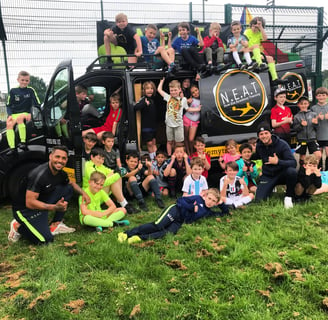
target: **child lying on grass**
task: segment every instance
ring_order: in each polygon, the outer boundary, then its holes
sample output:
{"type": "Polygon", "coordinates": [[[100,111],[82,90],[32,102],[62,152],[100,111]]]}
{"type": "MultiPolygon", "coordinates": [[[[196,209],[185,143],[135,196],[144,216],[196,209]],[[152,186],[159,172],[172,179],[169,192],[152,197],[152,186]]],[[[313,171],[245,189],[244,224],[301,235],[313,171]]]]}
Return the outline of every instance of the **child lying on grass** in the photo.
{"type": "Polygon", "coordinates": [[[215,215],[223,216],[229,214],[229,210],[225,204],[219,202],[220,194],[218,190],[214,188],[212,188],[202,195],[188,196],[179,198],[176,204],[173,204],[163,210],[161,216],[155,222],[147,223],[118,234],[118,241],[124,243],[126,240],[129,244],[139,242],[143,240],[156,239],[164,237],[168,232],[176,234],[181,227],[183,223],[191,223],[199,219],[215,215]],[[218,205],[222,212],[215,212],[210,209],[216,206],[218,205]]]}

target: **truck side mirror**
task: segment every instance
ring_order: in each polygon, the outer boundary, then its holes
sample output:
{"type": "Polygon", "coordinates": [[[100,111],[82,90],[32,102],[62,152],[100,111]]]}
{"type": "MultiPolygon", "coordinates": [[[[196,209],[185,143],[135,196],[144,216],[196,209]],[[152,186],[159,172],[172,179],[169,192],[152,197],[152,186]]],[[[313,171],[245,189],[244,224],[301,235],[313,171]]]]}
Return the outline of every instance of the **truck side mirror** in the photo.
{"type": "Polygon", "coordinates": [[[31,111],[31,117],[33,125],[38,129],[40,129],[44,126],[43,119],[40,107],[38,106],[32,106],[31,111]]]}

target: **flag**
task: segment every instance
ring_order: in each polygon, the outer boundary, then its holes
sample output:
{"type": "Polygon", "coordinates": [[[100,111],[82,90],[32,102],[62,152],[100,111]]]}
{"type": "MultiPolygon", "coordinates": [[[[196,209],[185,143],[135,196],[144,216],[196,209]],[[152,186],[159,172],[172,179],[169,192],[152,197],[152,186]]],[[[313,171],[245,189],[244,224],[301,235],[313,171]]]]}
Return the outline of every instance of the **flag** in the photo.
{"type": "Polygon", "coordinates": [[[248,27],[250,22],[253,18],[249,10],[246,6],[244,6],[240,20],[240,24],[241,23],[243,27],[243,32],[246,25],[247,28],[248,27]]]}

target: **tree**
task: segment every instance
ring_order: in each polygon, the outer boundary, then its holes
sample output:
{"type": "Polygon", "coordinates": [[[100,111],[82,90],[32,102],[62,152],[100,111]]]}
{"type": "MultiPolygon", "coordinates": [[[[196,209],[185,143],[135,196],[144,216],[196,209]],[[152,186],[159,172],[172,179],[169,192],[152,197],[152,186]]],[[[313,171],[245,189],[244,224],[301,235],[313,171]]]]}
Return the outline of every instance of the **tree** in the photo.
{"type": "Polygon", "coordinates": [[[45,96],[47,87],[43,79],[35,76],[30,75],[30,81],[29,86],[33,87],[38,95],[41,104],[44,100],[45,96]]]}

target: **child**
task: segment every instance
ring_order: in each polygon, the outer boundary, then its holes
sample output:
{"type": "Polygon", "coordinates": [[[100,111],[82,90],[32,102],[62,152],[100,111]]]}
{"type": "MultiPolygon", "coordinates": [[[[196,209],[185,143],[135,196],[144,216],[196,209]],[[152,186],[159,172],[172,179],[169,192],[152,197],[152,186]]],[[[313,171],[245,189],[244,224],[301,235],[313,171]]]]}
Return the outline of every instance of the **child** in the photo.
{"type": "Polygon", "coordinates": [[[304,159],[304,165],[300,167],[298,174],[297,181],[295,188],[296,201],[306,201],[310,199],[312,194],[318,189],[322,187],[321,174],[318,165],[319,162],[315,155],[307,155],[304,159]]]}
{"type": "MultiPolygon", "coordinates": [[[[149,24],[145,31],[145,36],[141,36],[142,48],[143,54],[160,55],[163,60],[165,61],[168,66],[168,72],[174,73],[176,70],[176,66],[174,62],[175,58],[175,53],[173,48],[171,48],[171,38],[172,34],[170,31],[168,34],[168,49],[165,49],[165,37],[163,33],[160,34],[161,44],[156,38],[157,26],[153,24],[149,24]]],[[[161,68],[163,64],[162,60],[154,56],[151,61],[151,57],[146,56],[144,60],[148,62],[153,61],[155,64],[155,68],[161,68]]]]}
{"type": "Polygon", "coordinates": [[[241,154],[241,158],[235,162],[238,164],[239,170],[237,174],[239,177],[244,178],[244,180],[250,192],[251,192],[255,194],[257,189],[256,182],[257,177],[258,179],[258,174],[255,161],[251,161],[252,153],[253,153],[252,149],[252,146],[247,143],[245,143],[240,146],[239,150],[241,154]]]}
{"type": "Polygon", "coordinates": [[[30,74],[25,71],[20,71],[17,79],[19,86],[10,90],[7,102],[7,111],[8,117],[6,123],[7,130],[6,134],[8,145],[10,149],[7,154],[8,156],[17,154],[17,150],[15,148],[15,133],[14,128],[17,123],[20,141],[19,148],[25,151],[27,150],[26,141],[26,127],[24,121],[31,121],[31,107],[35,105],[40,105],[40,101],[36,92],[32,87],[28,86],[30,81],[30,74]]]}
{"type": "Polygon", "coordinates": [[[153,81],[145,81],[142,86],[142,93],[143,97],[138,101],[134,107],[135,111],[141,110],[141,118],[142,126],[141,124],[142,141],[146,142],[149,155],[153,160],[156,155],[157,146],[156,145],[156,130],[158,125],[157,122],[157,107],[154,99],[156,94],[156,87],[153,81]]]}
{"type": "Polygon", "coordinates": [[[164,78],[160,80],[158,87],[158,92],[164,99],[167,103],[166,113],[165,118],[166,127],[167,145],[167,152],[169,156],[171,156],[174,143],[184,142],[183,119],[183,109],[187,110],[188,106],[186,98],[180,98],[181,88],[180,81],[174,80],[169,83],[169,88],[170,94],[167,94],[163,89],[164,78]]]}
{"type": "Polygon", "coordinates": [[[186,150],[187,154],[190,155],[193,151],[194,138],[195,138],[199,122],[201,108],[199,90],[197,86],[198,85],[192,85],[190,91],[191,89],[192,100],[189,106],[186,110],[187,110],[183,116],[184,133],[186,150]]]}
{"type": "Polygon", "coordinates": [[[226,168],[226,163],[232,161],[236,161],[240,158],[240,154],[238,151],[238,145],[236,141],[232,139],[227,140],[227,141],[225,145],[226,149],[226,153],[221,157],[219,157],[219,163],[222,169],[225,170],[226,168]]]}
{"type": "Polygon", "coordinates": [[[262,160],[260,159],[256,159],[256,151],[257,137],[250,137],[247,142],[252,148],[252,155],[251,160],[255,162],[258,173],[258,176],[261,176],[262,172],[262,160]]]}
{"type": "Polygon", "coordinates": [[[317,158],[319,162],[321,155],[320,148],[316,140],[316,129],[318,125],[318,118],[316,114],[308,109],[310,104],[309,100],[306,96],[302,96],[298,101],[298,106],[300,110],[294,117],[293,128],[297,133],[298,144],[296,148],[296,153],[300,153],[300,164],[302,167],[306,152],[308,147],[310,154],[314,153],[317,158]]]}
{"type": "Polygon", "coordinates": [[[120,157],[120,153],[118,149],[113,149],[114,143],[114,136],[112,132],[104,132],[102,136],[102,142],[104,146],[104,154],[105,156],[104,161],[104,165],[109,168],[113,170],[114,172],[118,172],[121,176],[123,176],[125,171],[122,165],[120,157]]]}
{"type": "Polygon", "coordinates": [[[119,174],[114,172],[113,170],[108,168],[103,165],[105,156],[104,150],[99,148],[93,148],[91,152],[91,159],[85,163],[83,179],[82,185],[85,190],[88,186],[88,181],[90,180],[91,174],[95,171],[103,173],[106,177],[104,184],[104,189],[107,194],[112,193],[118,202],[122,207],[125,207],[128,213],[135,213],[139,211],[128,203],[126,199],[124,198],[122,190],[122,180],[119,174]]]}
{"type": "Polygon", "coordinates": [[[165,207],[165,206],[161,198],[161,195],[158,184],[155,178],[152,174],[151,166],[151,162],[145,159],[145,166],[139,161],[139,157],[137,153],[132,152],[126,156],[126,164],[127,174],[124,176],[125,186],[130,196],[134,195],[138,202],[140,208],[144,211],[149,211],[147,206],[144,200],[144,196],[146,196],[150,190],[154,193],[155,197],[155,201],[160,209],[165,207]]]}
{"type": "Polygon", "coordinates": [[[83,141],[84,147],[82,151],[82,157],[87,161],[91,160],[90,159],[91,151],[95,146],[97,143],[98,139],[96,134],[92,132],[88,132],[83,138],[83,141]]]}
{"type": "Polygon", "coordinates": [[[164,170],[167,164],[166,165],[167,156],[165,152],[160,150],[159,149],[156,153],[156,157],[154,161],[152,163],[152,173],[157,181],[159,186],[160,191],[163,196],[168,196],[169,194],[168,183],[167,179],[164,175],[164,170]]]}
{"type": "Polygon", "coordinates": [[[190,90],[191,86],[191,82],[189,78],[185,78],[182,82],[181,88],[182,92],[181,91],[182,96],[180,97],[185,97],[187,100],[188,106],[192,101],[191,92],[190,90]]]}
{"type": "Polygon", "coordinates": [[[82,136],[84,136],[89,132],[95,132],[99,141],[102,141],[102,134],[106,131],[112,132],[115,135],[118,123],[119,123],[122,113],[122,109],[119,107],[121,106],[120,95],[116,93],[115,93],[110,96],[110,110],[109,114],[106,119],[105,124],[99,127],[93,128],[86,130],[82,131],[82,136]]]}
{"type": "Polygon", "coordinates": [[[162,212],[161,216],[154,222],[145,224],[118,234],[118,241],[123,242],[127,241],[129,245],[143,240],[156,239],[162,238],[168,233],[176,234],[181,227],[183,223],[191,223],[200,219],[216,215],[221,216],[229,214],[229,209],[223,203],[219,203],[220,195],[218,189],[211,188],[205,194],[179,198],[175,204],[171,205],[164,210],[162,212]],[[210,209],[218,205],[222,212],[214,212],[210,209]]]}
{"type": "Polygon", "coordinates": [[[231,28],[232,36],[229,37],[227,41],[227,52],[232,52],[232,54],[233,58],[236,63],[237,67],[241,70],[243,70],[247,68],[248,70],[252,70],[254,69],[254,65],[250,56],[250,54],[248,48],[248,43],[247,38],[243,35],[241,34],[242,30],[241,22],[237,21],[233,21],[231,24],[231,28]],[[239,52],[243,52],[244,53],[244,57],[247,63],[247,66],[243,65],[241,61],[239,56],[239,52]]]}
{"type": "MultiPolygon", "coordinates": [[[[327,101],[328,95],[328,89],[324,87],[316,88],[315,94],[317,101],[316,105],[312,106],[311,111],[315,112],[318,117],[317,138],[322,154],[324,149],[326,155],[325,166],[325,170],[328,171],[328,105],[327,101]]],[[[321,158],[319,166],[323,171],[322,159],[321,158]]]]}
{"type": "Polygon", "coordinates": [[[199,29],[195,28],[197,35],[198,39],[190,34],[190,26],[188,22],[182,22],[178,24],[178,30],[179,36],[174,40],[172,44],[172,48],[178,53],[182,55],[185,60],[191,67],[195,69],[199,72],[205,71],[206,68],[201,58],[198,53],[197,46],[203,46],[203,40],[200,33],[199,29]]]}
{"type": "Polygon", "coordinates": [[[103,189],[104,184],[106,177],[103,173],[95,171],[91,174],[88,187],[83,190],[87,193],[91,200],[89,204],[87,204],[82,200],[82,196],[79,197],[79,203],[80,207],[79,212],[80,224],[95,227],[99,230],[102,230],[102,227],[113,227],[114,223],[128,225],[130,221],[124,220],[120,220],[123,219],[126,213],[126,209],[121,207],[117,209],[114,203],[103,189]],[[107,209],[102,210],[101,205],[104,203],[107,207],[107,209]]]}
{"type": "Polygon", "coordinates": [[[262,62],[261,51],[263,51],[263,47],[261,46],[261,42],[268,40],[265,30],[264,31],[265,25],[265,20],[261,17],[254,17],[250,22],[250,28],[245,30],[244,35],[248,38],[248,42],[249,50],[253,52],[253,56],[256,63],[252,66],[256,69],[259,65],[260,70],[265,70],[268,66],[271,77],[274,87],[280,84],[284,84],[286,82],[283,80],[279,80],[276,70],[274,58],[270,56],[266,56],[266,58],[268,65],[262,62]]]}
{"type": "Polygon", "coordinates": [[[182,189],[183,195],[184,196],[199,195],[203,194],[204,191],[208,189],[208,186],[206,178],[202,175],[204,168],[203,160],[198,157],[194,157],[191,161],[190,163],[191,169],[191,174],[186,177],[184,181],[182,189]]]}
{"type": "Polygon", "coordinates": [[[182,191],[183,181],[186,176],[191,174],[190,161],[186,152],[183,145],[177,144],[175,148],[174,152],[170,159],[167,161],[167,165],[164,171],[164,176],[168,178],[169,189],[171,197],[175,197],[177,191],[182,191]]]}
{"type": "Polygon", "coordinates": [[[208,177],[208,171],[210,170],[211,166],[211,159],[210,155],[205,152],[205,139],[199,136],[195,138],[194,147],[196,151],[196,152],[192,154],[190,158],[199,157],[203,162],[204,168],[202,174],[207,180],[208,177]]]}
{"type": "Polygon", "coordinates": [[[290,145],[291,142],[290,129],[293,119],[292,113],[289,107],[283,105],[286,101],[286,90],[283,88],[277,88],[274,93],[274,97],[276,104],[271,110],[271,125],[273,129],[273,133],[280,137],[280,138],[284,140],[290,145]]]}
{"type": "Polygon", "coordinates": [[[224,46],[222,41],[219,37],[221,29],[221,27],[219,23],[214,22],[210,24],[209,32],[209,36],[206,36],[203,41],[204,45],[202,52],[204,53],[207,62],[207,66],[208,71],[216,70],[214,71],[219,72],[225,67],[224,62],[224,46]],[[213,57],[215,57],[216,63],[216,67],[213,67],[213,57]]]}
{"type": "MultiPolygon", "coordinates": [[[[140,37],[132,28],[132,27],[128,25],[128,18],[124,13],[120,13],[115,16],[115,20],[116,26],[111,29],[109,28],[104,31],[104,42],[106,54],[110,56],[111,54],[111,48],[110,44],[113,43],[114,45],[123,47],[125,49],[127,54],[135,54],[136,57],[128,57],[128,63],[137,63],[137,57],[141,56],[142,52],[142,45],[140,37]]],[[[108,61],[112,62],[111,60],[108,61]]]]}
{"type": "Polygon", "coordinates": [[[230,205],[236,208],[240,207],[249,203],[254,199],[254,194],[250,193],[244,180],[244,178],[240,178],[237,174],[239,169],[238,165],[235,161],[231,161],[226,164],[226,175],[221,178],[220,181],[221,200],[227,205],[230,205]]]}
{"type": "Polygon", "coordinates": [[[89,100],[87,96],[87,89],[86,87],[81,85],[77,85],[76,87],[75,85],[75,92],[77,101],[79,105],[80,114],[81,113],[84,106],[88,104],[89,104],[89,100]]]}

